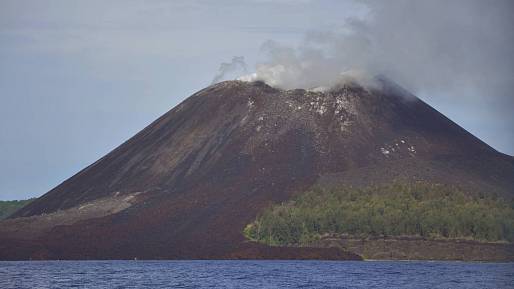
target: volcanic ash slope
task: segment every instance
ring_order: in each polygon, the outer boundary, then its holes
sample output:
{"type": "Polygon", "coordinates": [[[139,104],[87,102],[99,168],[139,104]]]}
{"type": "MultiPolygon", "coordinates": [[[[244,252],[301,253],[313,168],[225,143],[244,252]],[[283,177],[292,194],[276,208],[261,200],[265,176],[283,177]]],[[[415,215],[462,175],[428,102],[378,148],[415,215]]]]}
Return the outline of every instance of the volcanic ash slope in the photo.
{"type": "Polygon", "coordinates": [[[357,255],[333,249],[271,248],[246,241],[242,234],[242,229],[270,204],[283,202],[317,184],[340,184],[358,186],[386,183],[399,179],[420,180],[457,185],[468,189],[510,196],[514,195],[514,159],[496,151],[411,94],[388,81],[382,81],[380,88],[366,89],[356,84],[345,85],[327,92],[276,89],[260,82],[227,81],[207,87],[187,99],[113,151],[17,212],[9,219],[0,223],[0,259],[134,259],[286,258],[359,259],[357,255]]]}

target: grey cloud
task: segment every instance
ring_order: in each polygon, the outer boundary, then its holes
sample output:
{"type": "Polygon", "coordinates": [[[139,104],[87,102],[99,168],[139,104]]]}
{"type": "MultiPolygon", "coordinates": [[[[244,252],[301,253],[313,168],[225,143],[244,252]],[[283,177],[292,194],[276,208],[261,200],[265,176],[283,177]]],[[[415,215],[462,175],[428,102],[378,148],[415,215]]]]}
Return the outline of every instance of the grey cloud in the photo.
{"type": "Polygon", "coordinates": [[[369,8],[369,16],[362,19],[349,19],[344,26],[328,30],[309,32],[299,47],[285,47],[273,42],[266,43],[263,47],[268,57],[266,61],[256,64],[257,78],[267,81],[284,88],[320,86],[330,85],[337,81],[341,74],[350,71],[365,71],[370,74],[385,74],[413,91],[459,91],[462,87],[481,95],[502,95],[513,92],[514,80],[514,31],[514,19],[511,15],[514,11],[514,2],[506,0],[488,1],[471,0],[461,1],[418,1],[396,0],[394,1],[359,1],[369,8]]]}
{"type": "Polygon", "coordinates": [[[212,81],[213,84],[223,80],[226,75],[233,72],[238,72],[246,73],[248,69],[247,70],[247,65],[243,56],[236,56],[232,58],[231,62],[225,62],[220,64],[219,70],[218,74],[216,74],[212,81]]]}

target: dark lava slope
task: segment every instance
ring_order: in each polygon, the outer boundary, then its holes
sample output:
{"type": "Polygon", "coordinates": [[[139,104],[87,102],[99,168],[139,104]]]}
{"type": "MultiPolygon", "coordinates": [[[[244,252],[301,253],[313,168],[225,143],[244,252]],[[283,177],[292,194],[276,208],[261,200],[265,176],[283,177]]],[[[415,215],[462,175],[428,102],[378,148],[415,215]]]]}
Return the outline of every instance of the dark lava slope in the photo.
{"type": "Polygon", "coordinates": [[[414,96],[388,81],[383,81],[380,89],[367,90],[357,85],[346,85],[326,93],[302,90],[278,90],[259,82],[226,81],[209,87],[194,94],[126,142],[93,164],[78,173],[0,224],[0,259],[101,259],[254,258],[351,258],[356,257],[327,249],[277,249],[246,242],[241,231],[264,208],[272,203],[281,202],[317,183],[363,185],[391,182],[396,179],[421,180],[457,185],[467,189],[513,196],[514,192],[514,158],[496,151],[414,96]]]}

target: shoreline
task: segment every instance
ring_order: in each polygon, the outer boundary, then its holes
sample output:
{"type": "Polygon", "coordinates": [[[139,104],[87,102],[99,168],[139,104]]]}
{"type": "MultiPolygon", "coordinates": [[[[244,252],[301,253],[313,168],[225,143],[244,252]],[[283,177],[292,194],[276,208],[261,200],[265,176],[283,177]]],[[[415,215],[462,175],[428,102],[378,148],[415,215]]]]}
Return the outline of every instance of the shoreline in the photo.
{"type": "Polygon", "coordinates": [[[315,247],[325,248],[336,247],[346,251],[352,252],[362,256],[364,260],[418,261],[453,261],[476,262],[514,262],[514,244],[505,242],[482,242],[470,240],[453,240],[449,239],[445,240],[438,239],[434,240],[418,238],[363,238],[340,237],[338,238],[324,238],[310,244],[315,247]]]}

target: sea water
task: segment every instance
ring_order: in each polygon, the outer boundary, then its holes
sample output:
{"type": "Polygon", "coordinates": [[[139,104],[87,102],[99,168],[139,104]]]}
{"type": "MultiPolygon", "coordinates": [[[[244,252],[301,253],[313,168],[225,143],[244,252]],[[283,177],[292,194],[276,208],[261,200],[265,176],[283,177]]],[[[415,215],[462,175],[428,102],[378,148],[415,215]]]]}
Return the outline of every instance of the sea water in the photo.
{"type": "Polygon", "coordinates": [[[371,261],[360,262],[356,261],[30,261],[25,262],[0,262],[0,288],[157,288],[514,288],[514,263],[435,262],[371,261]]]}

